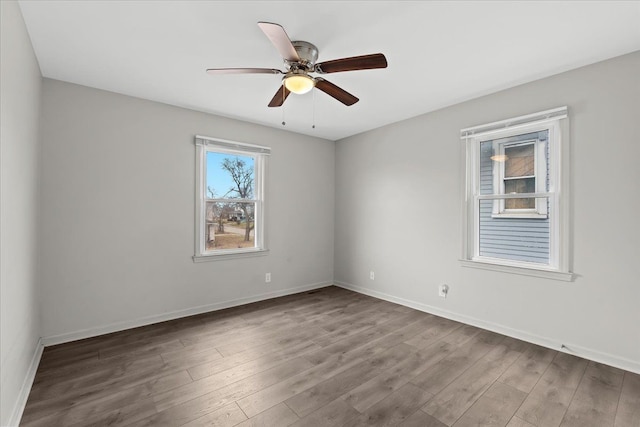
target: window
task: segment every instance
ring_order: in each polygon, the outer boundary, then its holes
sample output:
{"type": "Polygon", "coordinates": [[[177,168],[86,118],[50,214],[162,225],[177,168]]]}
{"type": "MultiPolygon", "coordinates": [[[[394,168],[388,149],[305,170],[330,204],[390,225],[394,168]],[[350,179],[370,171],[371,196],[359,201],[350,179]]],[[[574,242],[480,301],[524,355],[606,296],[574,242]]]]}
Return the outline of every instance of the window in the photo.
{"type": "Polygon", "coordinates": [[[196,244],[194,261],[218,259],[255,254],[265,251],[264,236],[264,176],[267,156],[270,152],[270,148],[198,136],[196,136],[196,244]]]}
{"type": "Polygon", "coordinates": [[[568,262],[568,231],[566,225],[567,204],[568,198],[566,194],[568,171],[568,148],[562,145],[563,135],[566,131],[567,108],[562,108],[466,129],[460,133],[466,142],[467,160],[467,176],[465,206],[465,235],[463,265],[568,280],[572,279],[568,262]]]}

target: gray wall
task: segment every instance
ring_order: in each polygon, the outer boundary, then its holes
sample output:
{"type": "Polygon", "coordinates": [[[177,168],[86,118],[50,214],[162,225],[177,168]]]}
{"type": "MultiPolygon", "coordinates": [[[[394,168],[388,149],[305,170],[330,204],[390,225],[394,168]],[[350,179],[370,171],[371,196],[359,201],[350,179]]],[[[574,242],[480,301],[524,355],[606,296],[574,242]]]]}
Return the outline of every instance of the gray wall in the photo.
{"type": "Polygon", "coordinates": [[[0,30],[0,172],[0,348],[0,425],[6,426],[17,422],[30,386],[28,379],[30,366],[39,350],[38,342],[40,335],[38,296],[36,281],[37,267],[37,227],[38,170],[39,148],[38,137],[41,90],[41,74],[17,2],[0,1],[0,30]]]}
{"type": "Polygon", "coordinates": [[[336,148],[336,181],[335,280],[362,291],[558,348],[562,342],[582,355],[640,371],[640,263],[638,259],[640,240],[639,212],[640,152],[640,51],[453,106],[339,141],[336,148]],[[461,267],[462,211],[464,188],[464,145],[459,139],[459,129],[565,105],[570,108],[572,201],[571,225],[575,281],[570,283],[532,277],[461,267]],[[437,286],[446,282],[451,288],[447,299],[438,298],[437,286]],[[369,279],[369,270],[375,271],[375,281],[369,279]]]}
{"type": "Polygon", "coordinates": [[[57,81],[45,79],[43,87],[43,132],[41,233],[39,247],[42,257],[43,335],[47,342],[57,342],[252,300],[330,283],[333,279],[334,171],[335,143],[328,141],[57,81]],[[193,264],[194,244],[195,150],[194,139],[195,134],[270,146],[272,150],[267,170],[266,229],[269,252],[266,256],[193,264]],[[272,283],[265,284],[265,272],[272,273],[272,283]]]}

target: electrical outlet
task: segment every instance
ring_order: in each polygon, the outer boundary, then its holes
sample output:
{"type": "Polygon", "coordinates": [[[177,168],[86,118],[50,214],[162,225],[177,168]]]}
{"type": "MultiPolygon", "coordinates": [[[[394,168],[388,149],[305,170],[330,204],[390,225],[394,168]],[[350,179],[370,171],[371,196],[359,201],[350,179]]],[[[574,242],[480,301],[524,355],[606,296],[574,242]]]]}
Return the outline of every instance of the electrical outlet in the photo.
{"type": "Polygon", "coordinates": [[[271,281],[271,273],[266,273],[265,276],[265,283],[270,283],[271,281]]]}
{"type": "Polygon", "coordinates": [[[440,284],[438,290],[440,298],[441,297],[446,298],[449,290],[449,286],[446,284],[440,284]]]}
{"type": "Polygon", "coordinates": [[[374,280],[375,279],[375,275],[374,271],[370,271],[370,280],[374,280]]]}

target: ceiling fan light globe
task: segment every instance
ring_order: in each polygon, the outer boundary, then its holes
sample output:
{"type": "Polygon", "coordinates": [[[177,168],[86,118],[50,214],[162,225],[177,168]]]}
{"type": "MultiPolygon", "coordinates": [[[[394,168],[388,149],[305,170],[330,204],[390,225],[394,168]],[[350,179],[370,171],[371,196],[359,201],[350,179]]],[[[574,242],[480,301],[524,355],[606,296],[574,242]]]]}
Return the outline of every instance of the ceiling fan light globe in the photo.
{"type": "Polygon", "coordinates": [[[290,91],[296,94],[304,94],[309,92],[315,85],[315,80],[307,75],[302,74],[298,74],[285,77],[284,82],[285,87],[290,91]]]}

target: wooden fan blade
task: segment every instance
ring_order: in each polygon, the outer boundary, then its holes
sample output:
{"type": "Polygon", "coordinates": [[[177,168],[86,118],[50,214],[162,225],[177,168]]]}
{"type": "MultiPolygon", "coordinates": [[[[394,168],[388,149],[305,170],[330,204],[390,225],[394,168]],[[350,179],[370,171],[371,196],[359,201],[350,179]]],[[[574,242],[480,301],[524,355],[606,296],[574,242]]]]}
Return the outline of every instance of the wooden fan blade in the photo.
{"type": "Polygon", "coordinates": [[[328,61],[315,65],[315,71],[319,73],[330,73],[348,71],[383,68],[387,67],[387,61],[385,57],[382,53],[373,54],[346,58],[328,61]]]}
{"type": "Polygon", "coordinates": [[[278,89],[278,90],[268,105],[270,107],[278,107],[282,106],[284,102],[291,92],[283,85],[278,89]]]}
{"type": "Polygon", "coordinates": [[[316,83],[315,87],[348,106],[353,105],[360,100],[356,97],[330,82],[321,78],[316,78],[316,83]]]}
{"type": "Polygon", "coordinates": [[[282,74],[283,72],[277,69],[259,68],[217,68],[215,69],[206,69],[207,73],[214,75],[227,74],[282,74]]]}
{"type": "Polygon", "coordinates": [[[266,22],[258,22],[258,25],[279,52],[283,59],[292,62],[298,62],[300,59],[291,41],[283,27],[278,24],[266,22]]]}

